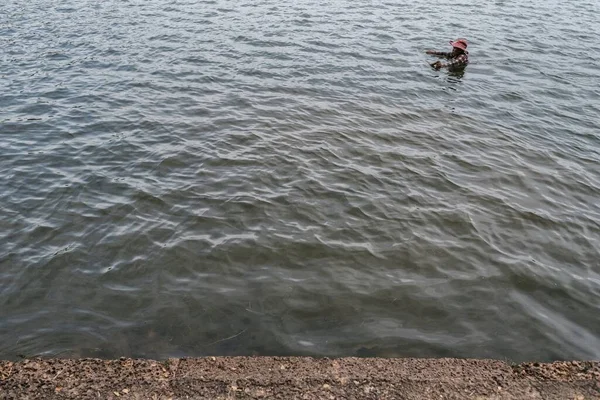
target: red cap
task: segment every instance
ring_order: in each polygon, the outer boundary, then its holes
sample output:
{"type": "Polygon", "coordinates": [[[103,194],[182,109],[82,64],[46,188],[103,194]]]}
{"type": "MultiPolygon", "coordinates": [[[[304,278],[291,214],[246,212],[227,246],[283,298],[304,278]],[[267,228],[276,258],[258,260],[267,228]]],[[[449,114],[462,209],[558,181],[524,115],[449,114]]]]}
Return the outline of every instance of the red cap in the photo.
{"type": "Polygon", "coordinates": [[[458,48],[464,51],[468,50],[467,49],[468,43],[467,45],[467,40],[463,38],[461,38],[454,41],[450,41],[450,46],[458,48]]]}

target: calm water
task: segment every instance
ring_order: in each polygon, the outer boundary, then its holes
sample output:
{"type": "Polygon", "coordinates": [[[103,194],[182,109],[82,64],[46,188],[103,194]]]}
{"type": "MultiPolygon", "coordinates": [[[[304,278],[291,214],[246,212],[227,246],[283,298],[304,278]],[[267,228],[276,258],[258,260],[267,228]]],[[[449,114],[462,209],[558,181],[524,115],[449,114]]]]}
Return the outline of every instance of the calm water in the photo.
{"type": "Polygon", "coordinates": [[[51,0],[3,0],[0,11],[0,357],[41,356],[152,357],[249,354],[494,357],[515,360],[600,359],[600,5],[596,0],[470,1],[281,1],[51,0]],[[471,64],[463,74],[433,71],[425,49],[448,49],[447,41],[462,35],[470,40],[471,64]]]}

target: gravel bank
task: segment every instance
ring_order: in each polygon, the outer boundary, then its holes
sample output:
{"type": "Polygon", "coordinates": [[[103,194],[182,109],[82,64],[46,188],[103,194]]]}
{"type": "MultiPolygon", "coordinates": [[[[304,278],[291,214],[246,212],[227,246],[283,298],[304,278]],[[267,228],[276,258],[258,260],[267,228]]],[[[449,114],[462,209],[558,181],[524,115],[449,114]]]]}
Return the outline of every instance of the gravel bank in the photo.
{"type": "Polygon", "coordinates": [[[34,359],[18,362],[0,361],[0,399],[255,399],[268,398],[291,399],[540,399],[600,399],[600,362],[558,362],[550,364],[531,363],[514,365],[492,360],[434,359],[365,359],[361,358],[319,359],[296,357],[211,357],[195,359],[171,359],[164,361],[129,359],[110,360],[88,359],[34,359]]]}

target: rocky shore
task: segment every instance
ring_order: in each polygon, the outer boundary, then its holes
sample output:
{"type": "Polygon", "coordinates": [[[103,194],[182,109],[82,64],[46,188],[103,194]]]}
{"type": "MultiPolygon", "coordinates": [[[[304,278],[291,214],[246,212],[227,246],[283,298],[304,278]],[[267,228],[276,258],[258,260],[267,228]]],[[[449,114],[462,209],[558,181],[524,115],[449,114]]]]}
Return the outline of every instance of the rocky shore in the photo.
{"type": "Polygon", "coordinates": [[[318,359],[297,357],[209,357],[194,359],[171,359],[163,361],[132,359],[107,360],[93,359],[29,359],[18,362],[0,361],[0,399],[269,399],[469,399],[570,399],[575,400],[600,399],[600,362],[557,362],[549,364],[531,363],[512,365],[501,361],[452,359],[370,359],[362,358],[318,359]]]}

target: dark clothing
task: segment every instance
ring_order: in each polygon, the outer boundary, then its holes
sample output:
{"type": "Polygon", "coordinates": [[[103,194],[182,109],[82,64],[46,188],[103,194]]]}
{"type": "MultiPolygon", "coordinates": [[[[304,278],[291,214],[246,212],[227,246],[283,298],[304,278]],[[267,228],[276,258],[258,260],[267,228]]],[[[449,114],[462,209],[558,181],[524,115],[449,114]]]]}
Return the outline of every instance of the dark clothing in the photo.
{"type": "Polygon", "coordinates": [[[448,59],[448,61],[442,64],[442,67],[455,68],[465,67],[468,63],[468,53],[463,53],[453,57],[452,53],[446,52],[436,52],[432,54],[434,55],[444,57],[448,59]]]}

